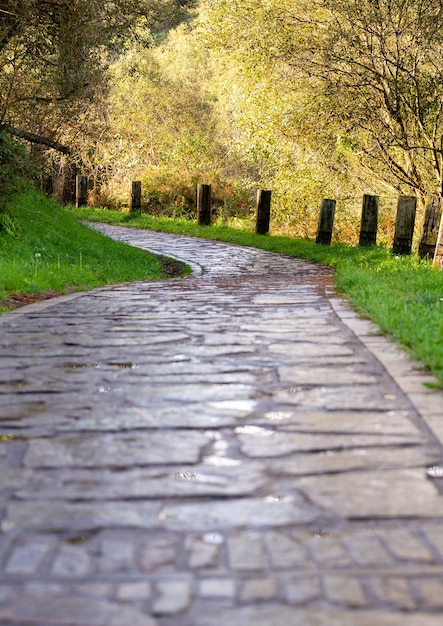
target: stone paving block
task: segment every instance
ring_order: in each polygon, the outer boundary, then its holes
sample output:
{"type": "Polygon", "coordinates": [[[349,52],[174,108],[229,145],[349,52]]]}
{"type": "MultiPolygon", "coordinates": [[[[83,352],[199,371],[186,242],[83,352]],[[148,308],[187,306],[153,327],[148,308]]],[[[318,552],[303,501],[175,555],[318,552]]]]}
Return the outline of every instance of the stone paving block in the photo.
{"type": "Polygon", "coordinates": [[[416,601],[412,592],[411,586],[408,579],[392,576],[370,580],[370,585],[373,593],[381,600],[405,610],[410,610],[414,609],[416,605],[416,601]]]}
{"type": "Polygon", "coordinates": [[[323,577],[323,583],[327,599],[334,604],[339,604],[354,607],[364,607],[368,605],[368,602],[360,580],[347,576],[328,575],[323,577]]]}
{"type": "Polygon", "coordinates": [[[35,574],[45,558],[48,554],[53,544],[53,540],[42,537],[37,538],[31,538],[22,540],[18,542],[13,546],[11,554],[8,559],[5,568],[6,573],[12,575],[26,575],[35,574]]]}
{"type": "Polygon", "coordinates": [[[379,533],[388,549],[393,553],[396,558],[411,561],[418,561],[430,563],[435,561],[434,557],[430,549],[421,538],[411,532],[409,529],[397,526],[395,529],[384,529],[379,533]]]}
{"type": "Polygon", "coordinates": [[[308,495],[311,501],[328,511],[335,511],[347,516],[356,518],[383,517],[397,518],[402,517],[414,517],[418,515],[422,518],[443,518],[443,500],[433,485],[427,479],[424,470],[407,469],[403,471],[397,470],[385,472],[368,471],[364,473],[352,473],[318,477],[307,477],[296,480],[296,486],[308,495]]]}
{"type": "Polygon", "coordinates": [[[150,572],[157,571],[166,567],[175,565],[177,557],[177,543],[175,538],[171,536],[155,538],[143,541],[138,553],[138,560],[141,570],[145,572],[150,572]]]}
{"type": "Polygon", "coordinates": [[[304,576],[292,576],[282,577],[283,590],[286,601],[291,605],[303,605],[321,598],[323,594],[322,582],[320,577],[309,573],[305,573],[304,576]]]}
{"type": "Polygon", "coordinates": [[[115,596],[117,600],[125,602],[129,602],[146,601],[150,599],[152,592],[152,585],[148,583],[140,582],[127,583],[119,584],[117,587],[116,594],[115,596]]]}
{"type": "Polygon", "coordinates": [[[369,534],[357,533],[352,533],[348,534],[344,533],[343,540],[344,545],[353,557],[355,561],[358,565],[369,566],[385,566],[392,563],[392,559],[388,552],[377,537],[369,534]]]}
{"type": "Polygon", "coordinates": [[[184,545],[188,553],[188,566],[192,569],[196,569],[213,567],[220,563],[220,545],[212,543],[208,543],[208,541],[203,538],[190,536],[187,537],[184,545]]]}
{"type": "Polygon", "coordinates": [[[135,550],[133,542],[127,539],[111,538],[103,538],[100,542],[98,552],[96,558],[99,571],[105,573],[129,572],[134,570],[135,550]]]}
{"type": "Polygon", "coordinates": [[[272,565],[275,569],[288,569],[303,566],[308,566],[309,561],[307,553],[304,546],[289,536],[282,530],[281,532],[275,531],[269,531],[265,533],[264,538],[272,565]]]}
{"type": "Polygon", "coordinates": [[[423,527],[423,531],[425,537],[430,544],[436,555],[439,560],[443,560],[443,525],[430,524],[423,527]]]}
{"type": "Polygon", "coordinates": [[[222,626],[226,624],[230,626],[243,626],[250,624],[256,626],[284,625],[291,626],[372,626],[376,624],[387,626],[441,626],[441,616],[429,614],[422,612],[410,615],[403,612],[394,613],[386,611],[369,611],[347,612],[343,610],[294,609],[277,604],[265,605],[260,605],[214,611],[209,610],[195,618],[194,626],[222,626]]]}
{"type": "Polygon", "coordinates": [[[61,436],[55,439],[50,439],[31,441],[23,463],[28,467],[67,467],[74,466],[87,467],[120,466],[124,467],[139,465],[173,463],[194,463],[199,460],[202,448],[211,441],[211,437],[202,433],[181,431],[177,433],[171,431],[166,438],[164,432],[140,433],[124,433],[114,434],[61,436]]]}
{"type": "Polygon", "coordinates": [[[250,532],[230,537],[227,541],[227,547],[229,567],[235,571],[249,570],[256,571],[264,570],[267,566],[267,561],[262,541],[261,534],[250,532]]]}
{"type": "Polygon", "coordinates": [[[438,578],[427,578],[413,581],[413,585],[417,588],[421,597],[421,601],[425,607],[429,607],[431,609],[438,609],[443,610],[443,577],[438,578]]]}
{"type": "Polygon", "coordinates": [[[298,452],[368,446],[404,444],[417,442],[417,436],[398,435],[400,436],[379,434],[367,435],[346,433],[332,434],[314,433],[316,434],[285,432],[279,432],[261,427],[243,426],[236,430],[242,451],[246,455],[253,458],[270,457],[276,457],[298,452]]]}
{"type": "Polygon", "coordinates": [[[33,529],[43,531],[73,531],[109,528],[127,527],[147,529],[159,527],[159,517],[160,505],[152,503],[140,502],[123,502],[115,501],[86,504],[82,503],[68,503],[61,501],[46,503],[36,501],[11,503],[7,506],[6,515],[1,524],[2,531],[6,533],[18,530],[33,529]]]}
{"type": "Polygon", "coordinates": [[[237,499],[212,502],[209,508],[206,503],[198,503],[167,505],[163,508],[159,518],[164,528],[175,530],[188,530],[205,531],[248,526],[253,521],[255,528],[271,525],[278,527],[293,523],[304,523],[315,520],[319,515],[318,510],[313,507],[301,498],[296,495],[282,501],[280,497],[237,499]]]}
{"type": "Polygon", "coordinates": [[[268,577],[266,578],[260,578],[248,580],[244,582],[240,585],[239,598],[241,602],[248,603],[254,603],[270,601],[270,600],[278,598],[280,591],[279,581],[276,578],[268,577]]]}
{"type": "Polygon", "coordinates": [[[37,601],[35,598],[30,599],[22,596],[19,603],[12,605],[7,604],[0,607],[0,619],[6,624],[21,626],[44,623],[47,626],[121,626],[125,625],[136,626],[157,626],[157,621],[133,607],[101,600],[95,600],[83,598],[62,597],[37,601]]]}
{"type": "Polygon", "coordinates": [[[83,547],[72,545],[62,545],[60,548],[54,561],[51,570],[54,575],[64,577],[72,577],[83,576],[87,574],[91,571],[91,559],[83,547]]]}
{"type": "Polygon", "coordinates": [[[349,552],[345,547],[342,540],[342,532],[333,533],[323,532],[313,532],[308,535],[302,535],[303,542],[310,551],[316,563],[324,567],[329,567],[340,568],[352,566],[353,560],[349,552]]]}
{"type": "Polygon", "coordinates": [[[157,582],[154,586],[154,591],[158,597],[153,601],[152,608],[153,615],[172,615],[183,612],[188,607],[191,600],[192,589],[190,580],[167,580],[157,582]]]}
{"type": "Polygon", "coordinates": [[[198,593],[200,597],[207,598],[226,598],[233,599],[236,594],[236,587],[235,583],[232,579],[224,578],[206,578],[200,580],[198,584],[198,593]]]}
{"type": "Polygon", "coordinates": [[[287,458],[273,458],[268,461],[268,466],[272,474],[279,476],[300,476],[314,474],[329,474],[341,472],[364,470],[383,470],[432,466],[439,454],[435,447],[427,446],[390,446],[386,445],[378,448],[370,447],[360,447],[348,450],[334,450],[300,453],[295,454],[287,458]]]}

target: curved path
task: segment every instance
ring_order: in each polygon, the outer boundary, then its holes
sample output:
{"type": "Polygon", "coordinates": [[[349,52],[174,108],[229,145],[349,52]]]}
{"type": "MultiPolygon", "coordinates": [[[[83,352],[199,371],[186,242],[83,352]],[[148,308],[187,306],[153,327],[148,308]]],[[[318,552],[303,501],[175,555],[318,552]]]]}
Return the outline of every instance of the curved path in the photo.
{"type": "Polygon", "coordinates": [[[422,386],[427,376],[366,321],[358,319],[331,290],[329,271],[312,263],[260,251],[184,237],[99,225],[100,230],[130,243],[185,260],[195,268],[192,278],[122,285],[32,305],[0,317],[0,483],[2,491],[0,549],[0,624],[7,626],[307,626],[440,625],[443,618],[443,460],[442,393],[422,386]]]}

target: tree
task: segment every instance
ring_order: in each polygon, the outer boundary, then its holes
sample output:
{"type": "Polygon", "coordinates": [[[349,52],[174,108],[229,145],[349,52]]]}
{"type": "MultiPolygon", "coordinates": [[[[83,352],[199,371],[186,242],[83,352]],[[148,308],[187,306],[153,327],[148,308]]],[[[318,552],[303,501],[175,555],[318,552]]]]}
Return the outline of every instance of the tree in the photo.
{"type": "MultiPolygon", "coordinates": [[[[346,155],[354,171],[368,172],[402,192],[426,193],[443,191],[443,5],[441,0],[297,0],[278,0],[234,2],[207,0],[208,32],[213,45],[221,45],[250,66],[268,66],[276,81],[302,95],[303,103],[308,97],[310,114],[324,113],[324,125],[330,128],[328,144],[332,145],[335,133],[336,149],[333,157],[346,155]]],[[[319,126],[310,129],[308,121],[302,124],[308,131],[308,141],[315,150],[328,134],[319,126]]]]}
{"type": "Polygon", "coordinates": [[[137,37],[152,25],[155,29],[161,29],[184,16],[192,2],[188,1],[182,5],[176,0],[115,0],[109,3],[98,0],[6,0],[0,14],[0,126],[7,130],[18,128],[14,133],[30,141],[39,142],[59,150],[61,145],[55,139],[66,124],[80,114],[94,100],[96,86],[103,82],[108,61],[122,49],[128,37],[137,37]]]}

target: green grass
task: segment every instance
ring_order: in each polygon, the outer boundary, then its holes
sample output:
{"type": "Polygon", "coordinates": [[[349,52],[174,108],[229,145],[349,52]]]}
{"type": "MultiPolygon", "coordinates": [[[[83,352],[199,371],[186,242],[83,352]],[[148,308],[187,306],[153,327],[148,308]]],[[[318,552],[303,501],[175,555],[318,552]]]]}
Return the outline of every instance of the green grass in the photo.
{"type": "Polygon", "coordinates": [[[163,265],[151,254],[125,244],[116,242],[81,224],[75,216],[33,190],[28,190],[15,196],[10,208],[16,232],[0,231],[0,313],[13,308],[16,294],[44,294],[48,292],[63,293],[88,289],[104,285],[137,280],[160,279],[163,274],[163,265]]]}
{"type": "Polygon", "coordinates": [[[423,362],[443,385],[443,272],[432,267],[431,263],[420,259],[416,256],[394,257],[389,250],[381,247],[362,248],[339,245],[319,246],[310,241],[298,240],[277,236],[259,236],[252,232],[224,227],[202,227],[193,222],[142,215],[136,218],[121,212],[86,208],[73,212],[79,217],[86,219],[212,239],[274,251],[320,262],[335,268],[337,288],[350,299],[359,312],[370,318],[379,325],[381,329],[407,347],[414,356],[423,362]]]}

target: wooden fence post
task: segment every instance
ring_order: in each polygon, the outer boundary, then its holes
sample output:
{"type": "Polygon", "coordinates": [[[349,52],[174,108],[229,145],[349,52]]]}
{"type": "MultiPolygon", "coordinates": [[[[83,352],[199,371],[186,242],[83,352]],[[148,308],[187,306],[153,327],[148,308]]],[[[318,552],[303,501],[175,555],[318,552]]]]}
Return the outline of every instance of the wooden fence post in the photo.
{"type": "Polygon", "coordinates": [[[400,196],[398,201],[394,239],[392,252],[395,254],[404,255],[411,254],[413,234],[414,230],[416,210],[417,198],[412,196],[400,196]]]}
{"type": "Polygon", "coordinates": [[[269,233],[271,201],[272,191],[268,190],[258,190],[257,193],[256,226],[256,234],[260,234],[264,235],[269,233]]]}
{"type": "Polygon", "coordinates": [[[197,203],[198,225],[211,225],[211,206],[212,192],[211,185],[203,184],[199,184],[197,188],[197,203]]]}
{"type": "Polygon", "coordinates": [[[321,205],[316,240],[316,244],[321,244],[330,245],[331,241],[336,207],[336,201],[331,199],[323,199],[321,205]]]}
{"type": "Polygon", "coordinates": [[[443,269],[443,214],[440,221],[439,231],[436,243],[434,258],[433,262],[433,266],[443,269]]]}
{"type": "Polygon", "coordinates": [[[360,233],[359,242],[359,246],[367,246],[376,244],[378,221],[378,217],[379,197],[365,194],[363,198],[363,202],[360,233]]]}
{"type": "Polygon", "coordinates": [[[443,214],[443,197],[436,195],[429,195],[426,200],[425,209],[425,214],[423,226],[422,236],[419,244],[418,253],[421,258],[433,259],[435,251],[439,230],[440,221],[443,214]]]}
{"type": "Polygon", "coordinates": [[[77,175],[76,178],[76,207],[78,208],[82,206],[87,206],[88,188],[88,180],[87,176],[83,176],[77,175]]]}
{"type": "Polygon", "coordinates": [[[130,213],[141,213],[141,181],[132,181],[130,189],[131,194],[130,203],[130,213]]]}

